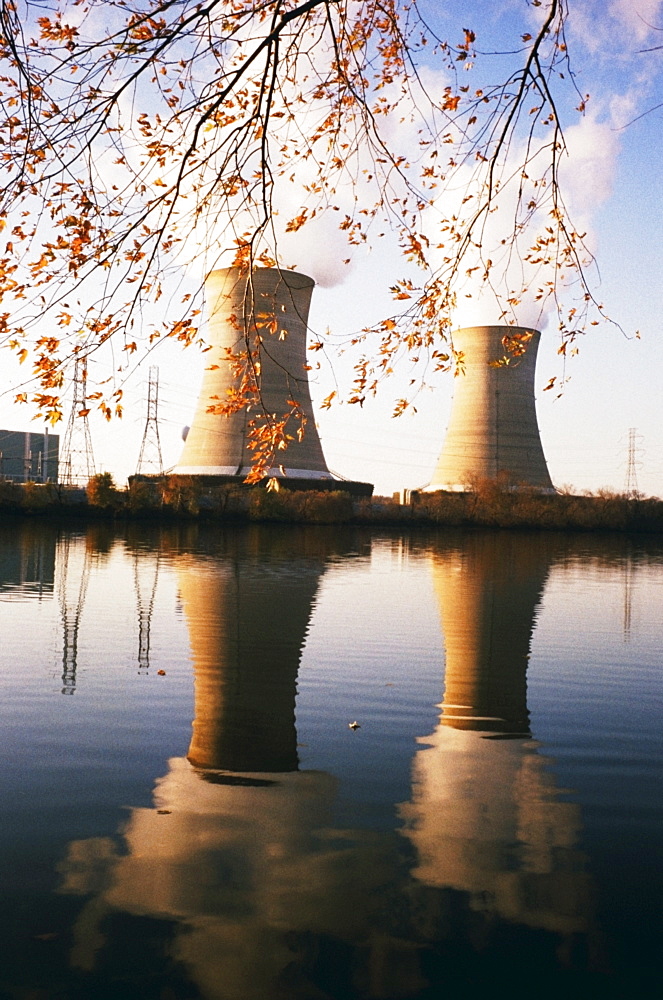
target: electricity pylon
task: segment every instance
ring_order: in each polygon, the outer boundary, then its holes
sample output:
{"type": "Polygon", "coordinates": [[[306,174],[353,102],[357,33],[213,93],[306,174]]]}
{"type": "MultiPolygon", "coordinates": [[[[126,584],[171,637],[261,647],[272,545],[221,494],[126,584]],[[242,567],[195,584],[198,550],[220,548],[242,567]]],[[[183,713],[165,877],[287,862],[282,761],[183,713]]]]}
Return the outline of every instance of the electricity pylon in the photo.
{"type": "Polygon", "coordinates": [[[627,497],[631,499],[635,499],[639,496],[639,492],[637,478],[637,467],[638,463],[636,459],[637,448],[636,441],[637,437],[636,428],[629,428],[628,458],[624,492],[627,497]]]}
{"type": "Polygon", "coordinates": [[[136,474],[142,474],[163,475],[163,465],[158,423],[158,388],[159,370],[157,366],[150,366],[149,371],[147,411],[147,417],[136,470],[136,474]]]}
{"type": "Polygon", "coordinates": [[[75,363],[73,384],[74,394],[66,430],[64,435],[60,459],[60,481],[67,485],[85,486],[95,474],[94,460],[89,425],[87,416],[86,397],[87,367],[84,359],[78,358],[75,363]]]}

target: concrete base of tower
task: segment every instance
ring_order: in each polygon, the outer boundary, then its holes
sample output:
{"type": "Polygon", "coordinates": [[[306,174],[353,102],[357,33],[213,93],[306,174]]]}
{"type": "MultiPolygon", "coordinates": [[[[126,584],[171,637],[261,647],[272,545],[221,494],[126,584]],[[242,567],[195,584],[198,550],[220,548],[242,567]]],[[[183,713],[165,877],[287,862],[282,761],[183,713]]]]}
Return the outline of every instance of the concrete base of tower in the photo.
{"type": "MultiPolygon", "coordinates": [[[[252,471],[249,465],[238,468],[233,466],[205,466],[199,465],[191,466],[177,465],[172,471],[172,475],[189,476],[222,476],[245,477],[252,471]]],[[[265,477],[275,477],[279,478],[286,477],[290,479],[326,480],[335,481],[331,473],[317,470],[312,470],[281,466],[269,468],[265,477]]]]}
{"type": "MultiPolygon", "coordinates": [[[[530,485],[525,483],[517,484],[502,484],[496,483],[502,492],[515,493],[534,493],[538,495],[557,495],[558,491],[553,486],[544,486],[530,485]]],[[[472,493],[476,491],[466,484],[431,484],[419,488],[416,492],[430,494],[439,492],[456,493],[472,493]]]]}

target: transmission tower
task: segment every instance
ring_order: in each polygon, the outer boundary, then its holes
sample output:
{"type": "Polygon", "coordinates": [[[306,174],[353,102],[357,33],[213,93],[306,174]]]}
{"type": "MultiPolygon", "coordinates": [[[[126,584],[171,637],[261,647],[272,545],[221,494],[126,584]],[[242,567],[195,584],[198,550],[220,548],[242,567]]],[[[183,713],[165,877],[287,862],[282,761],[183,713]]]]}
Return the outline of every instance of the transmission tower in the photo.
{"type": "Polygon", "coordinates": [[[93,452],[86,405],[86,390],[87,372],[85,360],[78,358],[75,363],[73,384],[74,390],[72,405],[64,437],[60,458],[61,473],[59,480],[66,485],[86,485],[95,474],[93,452]]]}
{"type": "Polygon", "coordinates": [[[638,436],[635,428],[629,428],[628,458],[624,492],[627,497],[632,499],[639,497],[639,492],[637,480],[637,465],[636,454],[638,450],[636,442],[638,436]]]}
{"type": "Polygon", "coordinates": [[[136,474],[142,474],[163,475],[163,465],[158,423],[158,392],[159,370],[157,366],[150,366],[149,371],[147,411],[147,417],[136,470],[136,474]]]}

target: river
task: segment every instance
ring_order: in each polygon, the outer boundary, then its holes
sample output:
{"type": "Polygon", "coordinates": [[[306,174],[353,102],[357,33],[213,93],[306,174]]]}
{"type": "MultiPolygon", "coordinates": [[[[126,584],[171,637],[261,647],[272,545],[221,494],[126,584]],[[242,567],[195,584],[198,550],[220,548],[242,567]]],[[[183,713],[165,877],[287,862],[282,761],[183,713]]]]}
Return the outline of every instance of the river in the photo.
{"type": "Polygon", "coordinates": [[[0,803],[0,999],[325,1000],[485,997],[655,997],[661,985],[662,880],[663,541],[625,536],[442,530],[403,534],[348,527],[64,526],[20,519],[0,526],[0,803]]]}

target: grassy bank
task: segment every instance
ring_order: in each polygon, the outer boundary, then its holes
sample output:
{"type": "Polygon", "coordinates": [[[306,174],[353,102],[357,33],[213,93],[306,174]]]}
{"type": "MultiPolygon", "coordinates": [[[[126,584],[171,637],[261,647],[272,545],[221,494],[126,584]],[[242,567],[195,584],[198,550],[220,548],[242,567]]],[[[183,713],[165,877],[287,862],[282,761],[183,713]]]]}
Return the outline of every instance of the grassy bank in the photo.
{"type": "Polygon", "coordinates": [[[342,491],[269,491],[261,487],[222,486],[203,489],[194,478],[164,476],[158,480],[134,480],[126,490],[117,489],[108,473],[97,475],[84,489],[48,484],[0,482],[0,513],[29,516],[62,516],[124,520],[154,520],[186,519],[219,521],[329,524],[352,523],[403,526],[419,525],[472,526],[594,531],[601,530],[659,533],[663,530],[663,501],[656,499],[634,499],[605,490],[593,495],[560,494],[547,496],[523,490],[508,490],[493,482],[480,483],[469,493],[414,494],[409,505],[384,497],[354,499],[342,491]]]}

